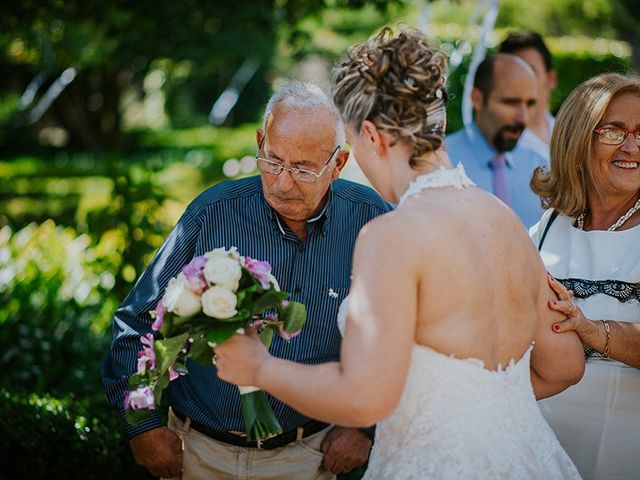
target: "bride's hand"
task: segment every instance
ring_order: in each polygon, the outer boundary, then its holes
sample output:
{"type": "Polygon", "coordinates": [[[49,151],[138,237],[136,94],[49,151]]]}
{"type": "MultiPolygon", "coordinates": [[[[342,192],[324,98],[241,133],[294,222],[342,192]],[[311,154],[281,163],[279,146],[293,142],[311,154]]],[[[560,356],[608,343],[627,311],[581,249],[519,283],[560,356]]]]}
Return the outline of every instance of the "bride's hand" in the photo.
{"type": "Polygon", "coordinates": [[[556,295],[558,300],[549,300],[549,307],[566,315],[566,320],[553,324],[552,328],[554,332],[561,333],[573,330],[577,333],[583,343],[587,343],[587,339],[591,337],[593,333],[594,326],[592,321],[585,317],[582,311],[576,304],[573,299],[573,292],[567,289],[550,274],[547,274],[549,285],[556,295]]]}
{"type": "Polygon", "coordinates": [[[231,383],[242,386],[259,386],[257,381],[258,375],[258,371],[264,362],[269,356],[268,352],[262,343],[256,331],[252,328],[247,328],[244,335],[237,334],[221,344],[215,347],[214,353],[215,363],[219,378],[231,383]]]}

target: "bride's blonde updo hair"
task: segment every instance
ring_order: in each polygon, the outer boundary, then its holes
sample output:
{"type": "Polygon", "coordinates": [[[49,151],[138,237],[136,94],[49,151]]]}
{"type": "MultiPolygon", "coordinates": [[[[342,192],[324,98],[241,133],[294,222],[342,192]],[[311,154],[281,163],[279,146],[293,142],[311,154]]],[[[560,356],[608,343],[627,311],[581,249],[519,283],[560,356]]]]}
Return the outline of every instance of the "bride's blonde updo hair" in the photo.
{"type": "Polygon", "coordinates": [[[443,144],[446,121],[446,93],[445,88],[447,61],[445,56],[431,47],[423,34],[414,30],[405,30],[394,36],[391,28],[385,27],[375,36],[365,43],[354,45],[349,49],[345,58],[337,64],[333,71],[333,99],[343,118],[344,122],[359,131],[364,120],[372,121],[379,129],[384,130],[392,136],[394,144],[402,140],[414,149],[409,163],[412,168],[422,170],[426,161],[423,156],[438,149],[443,144]]]}

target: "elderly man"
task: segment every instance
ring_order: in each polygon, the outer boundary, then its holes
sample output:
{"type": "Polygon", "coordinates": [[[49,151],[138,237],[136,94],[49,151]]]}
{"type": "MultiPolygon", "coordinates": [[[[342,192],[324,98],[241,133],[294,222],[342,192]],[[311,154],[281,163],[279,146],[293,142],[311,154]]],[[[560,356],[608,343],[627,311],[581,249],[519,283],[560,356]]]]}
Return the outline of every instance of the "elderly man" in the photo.
{"type": "Polygon", "coordinates": [[[536,74],[538,87],[538,102],[532,114],[530,123],[523,133],[520,143],[532,149],[549,161],[549,144],[555,120],[549,110],[551,93],[557,84],[557,74],[553,67],[552,56],[542,37],[536,32],[511,33],[500,45],[500,51],[504,53],[511,53],[517,55],[530,65],[536,74]]]}
{"type": "MultiPolygon", "coordinates": [[[[337,178],[349,155],[342,149],[344,134],[340,116],[327,95],[314,84],[295,82],[276,92],[267,105],[263,126],[257,133],[259,176],[223,183],[210,188],[191,203],[151,263],[115,315],[113,326],[113,343],[103,369],[103,379],[110,402],[121,409],[128,378],[134,372],[140,336],[150,331],[152,321],[148,313],[159,300],[169,279],[194,257],[218,247],[236,246],[241,254],[270,262],[282,289],[291,293],[291,298],[307,305],[307,322],[300,335],[288,344],[276,337],[270,349],[274,355],[306,363],[320,363],[337,360],[341,341],[336,321],[338,306],[349,290],[352,252],[358,231],[367,221],[391,209],[372,189],[337,178]]],[[[189,374],[172,382],[169,388],[169,427],[163,427],[158,416],[135,426],[123,421],[135,459],[154,475],[168,477],[182,474],[182,478],[324,479],[349,470],[366,462],[372,441],[372,431],[326,425],[308,418],[274,399],[270,402],[284,433],[257,446],[236,433],[243,430],[239,395],[236,387],[217,378],[215,366],[205,367],[190,362],[189,374]]]]}
{"type": "Polygon", "coordinates": [[[487,57],[479,66],[476,73],[471,98],[475,115],[473,124],[447,137],[445,141],[446,148],[453,163],[462,162],[470,178],[481,188],[493,193],[513,209],[528,228],[538,221],[543,212],[538,198],[528,186],[535,167],[549,163],[544,158],[529,148],[519,145],[519,140],[530,119],[530,115],[537,101],[537,87],[535,74],[529,65],[517,56],[508,54],[494,54],[487,57]]]}

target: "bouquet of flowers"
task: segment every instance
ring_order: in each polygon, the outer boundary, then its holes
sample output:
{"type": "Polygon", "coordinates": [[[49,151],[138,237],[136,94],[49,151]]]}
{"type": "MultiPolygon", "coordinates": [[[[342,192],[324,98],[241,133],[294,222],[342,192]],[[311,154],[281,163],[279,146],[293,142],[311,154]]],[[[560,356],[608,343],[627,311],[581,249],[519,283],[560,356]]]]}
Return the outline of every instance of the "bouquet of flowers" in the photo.
{"type": "MultiPolygon", "coordinates": [[[[302,303],[287,300],[289,294],[281,291],[268,263],[239,255],[236,248],[219,248],[191,260],[178,275],[170,280],[162,298],[150,314],[154,320],[152,327],[154,332],[160,332],[164,338],[157,341],[151,332],[141,337],[142,348],[138,354],[137,371],[130,379],[124,402],[128,420],[135,424],[149,417],[161,400],[163,391],[172,380],[188,373],[186,362],[188,358],[203,365],[215,364],[213,348],[248,326],[255,328],[268,349],[275,333],[288,340],[298,333],[306,321],[306,310],[302,303]]],[[[253,441],[264,440],[283,432],[262,391],[254,387],[248,386],[240,388],[245,430],[248,439],[253,441]]]]}

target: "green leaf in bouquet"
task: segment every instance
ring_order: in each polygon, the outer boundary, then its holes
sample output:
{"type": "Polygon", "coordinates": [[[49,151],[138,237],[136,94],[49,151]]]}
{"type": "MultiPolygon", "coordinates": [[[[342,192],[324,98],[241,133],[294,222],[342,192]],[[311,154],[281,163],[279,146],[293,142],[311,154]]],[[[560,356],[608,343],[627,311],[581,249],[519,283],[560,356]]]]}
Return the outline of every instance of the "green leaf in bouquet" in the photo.
{"type": "Polygon", "coordinates": [[[162,391],[167,388],[170,382],[169,372],[167,371],[162,374],[158,379],[154,392],[156,397],[156,404],[159,404],[161,399],[162,391]]]}
{"type": "Polygon", "coordinates": [[[175,316],[169,312],[166,312],[163,320],[163,324],[159,332],[166,338],[170,337],[174,335],[174,320],[175,316]]]}
{"type": "Polygon", "coordinates": [[[156,385],[154,389],[154,397],[156,405],[160,405],[160,403],[162,399],[164,390],[168,385],[168,373],[167,376],[167,381],[165,385],[161,385],[165,382],[158,382],[156,385]]]}
{"type": "Polygon", "coordinates": [[[251,312],[249,309],[243,308],[239,309],[237,314],[233,317],[227,320],[222,320],[220,321],[229,322],[244,322],[244,323],[248,322],[251,318],[251,312]]]}
{"type": "Polygon", "coordinates": [[[184,375],[188,374],[188,370],[185,364],[178,359],[178,361],[174,364],[173,369],[176,373],[184,375]]]}
{"type": "Polygon", "coordinates": [[[274,290],[276,289],[271,288],[263,293],[261,296],[256,299],[253,305],[252,310],[252,315],[257,315],[267,310],[275,307],[288,297],[288,293],[274,290]]]}
{"type": "Polygon", "coordinates": [[[156,357],[156,370],[161,375],[168,371],[168,368],[173,365],[181,351],[190,333],[186,332],[180,335],[162,340],[157,340],[154,342],[154,346],[156,357]]]}
{"type": "Polygon", "coordinates": [[[302,329],[302,328],[306,322],[306,307],[301,302],[290,301],[279,316],[279,319],[283,321],[283,329],[288,333],[293,333],[302,329]]]}
{"type": "Polygon", "coordinates": [[[140,386],[148,384],[148,379],[149,375],[148,371],[144,373],[138,372],[133,374],[129,379],[128,386],[130,390],[134,390],[140,386]]]}
{"type": "Polygon", "coordinates": [[[207,340],[204,335],[199,335],[193,339],[194,341],[191,346],[189,352],[189,356],[192,360],[200,365],[205,366],[211,366],[212,364],[213,353],[210,346],[208,345],[207,340]]]}
{"type": "Polygon", "coordinates": [[[241,321],[239,322],[213,322],[210,327],[206,335],[206,338],[210,346],[214,347],[222,343],[233,336],[239,328],[243,328],[247,321],[241,321]]]}
{"type": "Polygon", "coordinates": [[[192,322],[194,316],[177,316],[177,315],[173,317],[173,323],[174,327],[178,327],[184,325],[184,324],[192,322]]]}
{"type": "Polygon", "coordinates": [[[131,425],[136,425],[147,419],[151,417],[152,410],[146,409],[129,409],[126,413],[126,419],[131,425]]]}
{"type": "Polygon", "coordinates": [[[249,308],[253,302],[253,298],[260,292],[263,290],[260,284],[256,282],[244,288],[239,289],[236,294],[238,308],[249,308]]]}
{"type": "Polygon", "coordinates": [[[267,349],[269,349],[274,335],[274,331],[273,328],[264,328],[259,334],[260,339],[267,349]]]}

